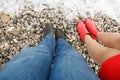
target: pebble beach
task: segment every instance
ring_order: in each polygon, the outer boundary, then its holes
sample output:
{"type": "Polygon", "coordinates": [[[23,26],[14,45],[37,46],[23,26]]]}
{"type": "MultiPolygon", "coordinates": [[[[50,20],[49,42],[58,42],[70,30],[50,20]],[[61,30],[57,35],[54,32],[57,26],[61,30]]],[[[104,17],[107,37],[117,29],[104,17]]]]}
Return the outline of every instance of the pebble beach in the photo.
{"type": "MultiPolygon", "coordinates": [[[[51,8],[44,4],[45,8],[40,11],[35,11],[33,8],[35,7],[31,5],[24,6],[24,8],[20,13],[16,15],[12,15],[4,11],[0,12],[0,67],[4,66],[7,62],[20,52],[22,48],[27,47],[27,46],[32,47],[37,46],[39,42],[43,40],[43,28],[44,28],[46,23],[51,23],[54,29],[58,28],[57,27],[61,29],[65,32],[66,37],[66,41],[67,41],[83,56],[89,65],[94,71],[97,74],[98,71],[100,66],[94,62],[94,60],[88,55],[88,51],[86,49],[86,45],[83,43],[81,41],[76,29],[76,24],[78,19],[80,19],[84,21],[85,17],[80,14],[79,14],[71,20],[70,20],[63,14],[65,13],[60,11],[55,9],[56,8],[51,8]]],[[[100,31],[114,33],[120,33],[120,25],[116,20],[111,18],[106,15],[101,13],[102,12],[96,12],[94,15],[94,17],[88,14],[87,12],[87,17],[91,18],[95,23],[98,30],[100,31]]],[[[101,42],[98,43],[102,44],[101,42]]]]}

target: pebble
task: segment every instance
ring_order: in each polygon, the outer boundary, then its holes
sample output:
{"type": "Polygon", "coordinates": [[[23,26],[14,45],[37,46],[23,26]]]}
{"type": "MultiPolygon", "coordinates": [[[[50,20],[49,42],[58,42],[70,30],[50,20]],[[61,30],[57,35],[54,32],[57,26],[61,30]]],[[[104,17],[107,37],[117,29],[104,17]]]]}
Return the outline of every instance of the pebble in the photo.
{"type": "Polygon", "coordinates": [[[1,45],[0,43],[0,49],[4,48],[3,47],[2,43],[1,45]]]}
{"type": "Polygon", "coordinates": [[[19,42],[15,39],[12,40],[16,43],[17,43],[19,42]]]}
{"type": "Polygon", "coordinates": [[[9,14],[5,14],[5,13],[1,15],[1,21],[4,23],[8,23],[8,22],[10,19],[10,15],[9,14]]]}
{"type": "Polygon", "coordinates": [[[29,25],[28,27],[27,25],[27,31],[31,29],[33,27],[29,25]]]}
{"type": "Polygon", "coordinates": [[[40,37],[40,35],[35,35],[35,39],[39,39],[40,37]]]}
{"type": "Polygon", "coordinates": [[[77,46],[76,49],[79,50],[81,49],[80,46],[77,46]]]}
{"type": "Polygon", "coordinates": [[[17,35],[19,34],[19,30],[14,28],[13,30],[12,28],[12,34],[17,35]]]}
{"type": "Polygon", "coordinates": [[[30,31],[33,32],[34,30],[34,28],[31,28],[30,31]]]}
{"type": "Polygon", "coordinates": [[[7,30],[7,32],[11,32],[15,27],[9,27],[7,30]]]}
{"type": "Polygon", "coordinates": [[[112,20],[111,23],[113,26],[118,26],[118,23],[114,20],[112,20]]]}
{"type": "Polygon", "coordinates": [[[0,64],[2,62],[2,58],[0,58],[0,64]]]}
{"type": "Polygon", "coordinates": [[[0,36],[1,38],[3,34],[1,30],[0,31],[0,36]]]}
{"type": "Polygon", "coordinates": [[[4,47],[7,48],[9,48],[9,44],[8,43],[4,43],[4,47]]]}
{"type": "MultiPolygon", "coordinates": [[[[76,36],[74,34],[71,39],[75,40],[76,38],[76,36]]],[[[74,32],[74,31],[73,30],[73,32],[74,32]]]]}
{"type": "Polygon", "coordinates": [[[3,28],[4,26],[1,22],[0,24],[0,28],[3,28]]]}

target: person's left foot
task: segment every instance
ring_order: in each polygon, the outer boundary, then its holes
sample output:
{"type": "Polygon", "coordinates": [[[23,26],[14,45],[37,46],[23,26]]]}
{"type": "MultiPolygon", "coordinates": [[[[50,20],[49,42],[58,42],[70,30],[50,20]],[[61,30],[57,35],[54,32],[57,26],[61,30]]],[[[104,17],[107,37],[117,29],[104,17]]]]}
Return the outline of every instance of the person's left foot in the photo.
{"type": "Polygon", "coordinates": [[[79,35],[82,42],[85,43],[85,35],[89,34],[88,30],[86,28],[85,23],[84,25],[83,21],[79,20],[77,23],[76,27],[79,35]]]}
{"type": "Polygon", "coordinates": [[[56,40],[60,39],[64,39],[65,41],[65,35],[63,31],[62,33],[62,30],[57,28],[55,34],[56,40]]]}
{"type": "Polygon", "coordinates": [[[49,34],[52,34],[50,35],[54,36],[54,31],[52,25],[49,23],[48,22],[45,26],[44,30],[43,28],[44,33],[44,37],[45,36],[49,34]]]}

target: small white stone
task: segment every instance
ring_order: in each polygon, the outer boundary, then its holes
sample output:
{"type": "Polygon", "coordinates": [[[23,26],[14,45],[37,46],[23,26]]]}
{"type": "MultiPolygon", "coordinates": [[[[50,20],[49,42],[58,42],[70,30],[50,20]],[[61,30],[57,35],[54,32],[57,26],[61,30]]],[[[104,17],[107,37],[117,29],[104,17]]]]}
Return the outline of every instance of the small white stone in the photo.
{"type": "Polygon", "coordinates": [[[2,49],[4,47],[1,43],[0,45],[0,49],[2,49]]]}
{"type": "Polygon", "coordinates": [[[27,26],[27,31],[31,29],[33,27],[31,26],[27,26]]]}
{"type": "Polygon", "coordinates": [[[7,29],[7,32],[11,32],[14,28],[15,30],[15,27],[9,27],[9,29],[7,29]]]}
{"type": "Polygon", "coordinates": [[[9,48],[9,44],[8,43],[4,43],[4,46],[6,49],[9,48]]]}
{"type": "Polygon", "coordinates": [[[15,39],[12,40],[16,43],[17,43],[19,42],[15,39]]]}

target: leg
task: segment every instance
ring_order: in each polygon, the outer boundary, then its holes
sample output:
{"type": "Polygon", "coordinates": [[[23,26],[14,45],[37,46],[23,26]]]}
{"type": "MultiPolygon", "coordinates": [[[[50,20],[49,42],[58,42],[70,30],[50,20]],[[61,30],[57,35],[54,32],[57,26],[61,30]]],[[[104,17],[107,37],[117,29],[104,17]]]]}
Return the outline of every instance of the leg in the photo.
{"type": "MultiPolygon", "coordinates": [[[[120,34],[115,34],[116,33],[100,32],[97,29],[94,23],[91,19],[88,18],[85,20],[86,27],[88,30],[91,36],[93,39],[97,39],[103,42],[108,47],[110,47],[110,48],[120,49],[120,43],[119,42],[120,42],[120,34]]],[[[81,33],[83,31],[84,28],[83,29],[81,29],[82,26],[81,25],[78,25],[78,27],[81,27],[78,29],[78,32],[80,32],[81,33]],[[81,31],[82,30],[82,31],[81,31]]],[[[78,22],[79,24],[81,24],[78,22]]],[[[85,29],[84,32],[85,32],[85,29]]],[[[83,34],[83,33],[82,34],[83,34]]]]}
{"type": "Polygon", "coordinates": [[[0,71],[0,80],[48,80],[49,78],[50,71],[51,67],[51,64],[54,52],[55,46],[55,38],[50,34],[48,34],[50,30],[47,29],[46,31],[47,33],[43,41],[36,47],[31,48],[27,48],[23,49],[20,53],[8,62],[0,71]]]}
{"type": "Polygon", "coordinates": [[[120,51],[120,34],[111,33],[105,32],[98,32],[97,35],[97,39],[101,41],[107,46],[111,48],[119,49],[120,51]]]}
{"type": "Polygon", "coordinates": [[[26,48],[24,49],[16,56],[9,62],[4,66],[2,70],[0,70],[0,80],[48,80],[50,72],[51,64],[54,51],[55,45],[55,40],[51,35],[47,35],[43,41],[42,41],[38,47],[30,48],[26,48]]]}
{"type": "Polygon", "coordinates": [[[85,38],[85,42],[87,46],[87,50],[88,50],[90,55],[94,60],[96,63],[101,64],[106,60],[109,58],[118,54],[120,54],[120,50],[109,48],[103,46],[99,44],[88,35],[86,35],[85,38]]]}
{"type": "Polygon", "coordinates": [[[51,73],[50,80],[99,80],[99,79],[94,73],[90,67],[88,65],[82,56],[69,45],[65,40],[59,39],[57,42],[56,55],[55,62],[51,73]]]}
{"type": "Polygon", "coordinates": [[[94,62],[101,64],[106,60],[111,57],[116,55],[120,53],[120,52],[119,50],[105,47],[99,44],[95,41],[93,39],[97,40],[96,39],[98,38],[98,40],[102,40],[103,44],[104,42],[105,44],[111,46],[109,45],[114,46],[110,44],[110,43],[114,44],[115,47],[115,42],[117,42],[119,45],[119,41],[120,41],[118,37],[119,37],[118,35],[114,36],[116,35],[112,35],[99,32],[98,31],[93,21],[87,18],[85,21],[86,26],[83,26],[83,23],[80,23],[80,21],[78,21],[77,29],[80,36],[80,38],[85,38],[85,42],[87,46],[87,48],[91,57],[96,61],[94,62]],[[90,36],[88,35],[87,34],[90,34],[90,36]],[[85,30],[89,29],[88,30],[88,31],[85,30]],[[89,33],[88,32],[89,30],[89,33]],[[116,39],[113,39],[114,38],[116,39]]]}
{"type": "Polygon", "coordinates": [[[54,61],[54,65],[52,70],[51,73],[50,80],[99,80],[99,79],[94,73],[92,70],[87,64],[83,57],[68,44],[64,39],[63,34],[60,33],[62,32],[58,32],[59,34],[57,35],[60,35],[57,41],[56,53],[56,57],[54,61]],[[61,38],[63,39],[60,39],[61,38]]]}

